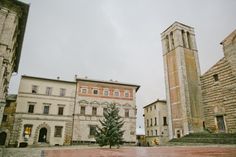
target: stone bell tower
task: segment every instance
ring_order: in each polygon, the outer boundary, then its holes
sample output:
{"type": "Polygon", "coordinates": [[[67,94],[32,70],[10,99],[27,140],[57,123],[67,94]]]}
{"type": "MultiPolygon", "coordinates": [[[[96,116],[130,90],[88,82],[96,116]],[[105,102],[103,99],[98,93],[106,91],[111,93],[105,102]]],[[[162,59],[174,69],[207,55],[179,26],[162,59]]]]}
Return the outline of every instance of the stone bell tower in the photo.
{"type": "Polygon", "coordinates": [[[191,27],[178,22],[175,22],[169,27],[161,34],[163,51],[165,74],[166,91],[168,111],[169,121],[169,135],[170,139],[174,138],[178,138],[184,135],[194,132],[198,132],[203,130],[203,114],[201,102],[200,70],[197,49],[195,39],[194,28],[191,27]]]}

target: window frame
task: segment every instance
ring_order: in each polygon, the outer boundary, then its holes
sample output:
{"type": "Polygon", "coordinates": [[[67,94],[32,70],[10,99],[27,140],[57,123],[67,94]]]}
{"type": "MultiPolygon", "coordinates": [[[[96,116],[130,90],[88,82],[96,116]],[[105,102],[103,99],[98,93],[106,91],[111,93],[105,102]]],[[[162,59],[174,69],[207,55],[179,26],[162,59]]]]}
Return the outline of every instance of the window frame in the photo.
{"type": "Polygon", "coordinates": [[[125,118],[126,118],[130,117],[129,110],[130,109],[125,109],[125,118]]]}
{"type": "Polygon", "coordinates": [[[64,126],[55,126],[54,129],[54,137],[62,137],[63,127],[64,126]]]}
{"type": "Polygon", "coordinates": [[[64,115],[64,107],[62,106],[58,106],[58,115],[64,115]],[[60,110],[61,108],[62,110],[63,111],[60,110]],[[62,113],[61,114],[61,112],[62,112],[62,113]]]}
{"type": "Polygon", "coordinates": [[[85,115],[86,114],[86,107],[85,106],[80,106],[80,115],[85,115]],[[83,108],[83,110],[82,109],[83,108]],[[83,112],[82,111],[83,111],[83,112]]]}
{"type": "Polygon", "coordinates": [[[32,85],[31,89],[31,93],[36,94],[38,93],[38,88],[40,88],[36,85],[32,85]]]}
{"type": "Polygon", "coordinates": [[[35,104],[31,103],[28,103],[28,112],[26,113],[34,113],[35,104]],[[31,110],[32,110],[32,111],[31,112],[31,110]]]}
{"type": "Polygon", "coordinates": [[[43,107],[43,114],[48,115],[49,115],[50,105],[51,104],[47,104],[45,103],[43,107]],[[46,109],[47,106],[48,108],[48,110],[44,110],[46,109]],[[46,111],[48,112],[45,112],[46,111]]]}
{"type": "Polygon", "coordinates": [[[47,96],[51,96],[52,94],[52,87],[46,87],[46,89],[45,93],[47,96]]]}
{"type": "Polygon", "coordinates": [[[89,125],[89,135],[90,137],[94,137],[96,133],[96,127],[98,126],[94,125],[89,125]]]}
{"type": "Polygon", "coordinates": [[[66,96],[66,89],[64,88],[60,88],[60,96],[62,97],[66,96]]]}
{"type": "Polygon", "coordinates": [[[97,107],[92,107],[92,114],[93,116],[97,116],[97,107]]]}

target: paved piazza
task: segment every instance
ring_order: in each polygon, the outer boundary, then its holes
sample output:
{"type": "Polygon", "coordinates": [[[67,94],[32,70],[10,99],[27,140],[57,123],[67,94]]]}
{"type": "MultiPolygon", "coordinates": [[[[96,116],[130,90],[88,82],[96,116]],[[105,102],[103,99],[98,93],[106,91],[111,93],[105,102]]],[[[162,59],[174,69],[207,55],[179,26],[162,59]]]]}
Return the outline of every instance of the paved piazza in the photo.
{"type": "Polygon", "coordinates": [[[116,149],[101,148],[85,149],[78,149],[56,150],[47,150],[43,152],[42,156],[49,157],[82,157],[189,157],[204,157],[236,157],[236,147],[216,147],[218,146],[210,147],[194,146],[176,147],[172,146],[170,147],[135,147],[116,149]]]}
{"type": "Polygon", "coordinates": [[[123,147],[119,149],[100,148],[92,146],[79,146],[62,147],[58,147],[24,148],[4,148],[0,149],[0,157],[236,157],[236,145],[209,145],[205,146],[170,146],[148,147],[123,147]]]}

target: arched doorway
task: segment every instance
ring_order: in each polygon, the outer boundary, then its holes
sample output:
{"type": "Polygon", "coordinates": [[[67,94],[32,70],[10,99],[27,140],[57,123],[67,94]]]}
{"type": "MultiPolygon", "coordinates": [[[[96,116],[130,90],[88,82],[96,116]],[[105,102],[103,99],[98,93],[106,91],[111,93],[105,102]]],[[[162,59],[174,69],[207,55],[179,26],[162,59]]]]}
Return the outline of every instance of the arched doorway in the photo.
{"type": "Polygon", "coordinates": [[[7,136],[7,133],[5,132],[1,132],[0,135],[0,145],[5,145],[6,140],[7,136]]]}
{"type": "Polygon", "coordinates": [[[47,129],[44,127],[40,129],[38,138],[38,142],[46,142],[47,136],[47,129]]]}

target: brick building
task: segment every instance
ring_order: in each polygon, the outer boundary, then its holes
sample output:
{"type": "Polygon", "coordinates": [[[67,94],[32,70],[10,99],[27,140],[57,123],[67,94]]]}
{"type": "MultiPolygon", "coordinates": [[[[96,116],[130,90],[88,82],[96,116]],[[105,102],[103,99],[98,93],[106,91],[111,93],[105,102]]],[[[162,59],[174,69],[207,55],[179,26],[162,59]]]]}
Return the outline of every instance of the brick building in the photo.
{"type": "Polygon", "coordinates": [[[197,132],[202,131],[203,118],[203,114],[201,100],[200,72],[198,57],[198,53],[196,44],[195,39],[194,29],[191,27],[178,22],[175,22],[169,27],[161,34],[163,51],[164,65],[166,87],[167,105],[168,109],[169,125],[169,138],[177,138],[192,132],[197,132]]]}
{"type": "Polygon", "coordinates": [[[103,112],[105,111],[108,104],[115,103],[119,109],[119,113],[125,122],[123,128],[125,131],[123,137],[126,143],[136,143],[136,136],[135,132],[136,128],[136,93],[140,86],[131,84],[123,83],[116,81],[105,81],[77,78],[77,86],[76,103],[74,111],[73,134],[73,143],[95,143],[94,135],[95,127],[100,125],[99,120],[103,118],[103,112]]]}
{"type": "Polygon", "coordinates": [[[204,74],[201,76],[202,90],[203,102],[205,121],[205,127],[212,132],[219,133],[219,132],[236,133],[236,29],[229,36],[224,39],[221,43],[223,45],[224,57],[221,59],[214,65],[204,74]]]}

